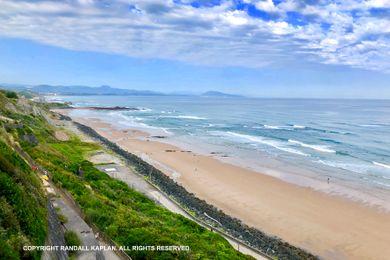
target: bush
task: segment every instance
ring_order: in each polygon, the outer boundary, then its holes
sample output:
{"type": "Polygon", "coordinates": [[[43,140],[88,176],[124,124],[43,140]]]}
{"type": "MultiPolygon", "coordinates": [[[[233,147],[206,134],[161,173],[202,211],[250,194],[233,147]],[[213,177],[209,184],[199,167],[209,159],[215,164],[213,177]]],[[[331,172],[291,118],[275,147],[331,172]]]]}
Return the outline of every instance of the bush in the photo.
{"type": "Polygon", "coordinates": [[[63,224],[64,224],[68,222],[68,221],[67,217],[61,214],[58,214],[58,219],[62,225],[63,224]]]}
{"type": "Polygon", "coordinates": [[[7,98],[17,99],[18,97],[17,93],[12,91],[7,91],[6,90],[5,95],[7,98]]]}
{"type": "MultiPolygon", "coordinates": [[[[107,236],[120,245],[126,246],[139,245],[182,245],[190,247],[190,251],[127,251],[129,255],[135,259],[246,259],[250,258],[236,251],[227,241],[217,234],[211,232],[180,215],[175,214],[159,206],[144,195],[128,187],[125,183],[111,178],[106,174],[98,170],[89,162],[85,160],[85,155],[92,151],[101,149],[100,145],[82,142],[75,137],[67,141],[60,142],[53,137],[54,129],[47,122],[43,116],[38,115],[32,116],[24,112],[17,112],[18,107],[16,103],[12,104],[12,111],[3,106],[8,101],[4,91],[0,95],[0,112],[16,122],[7,133],[4,129],[0,129],[7,136],[4,140],[11,139],[18,142],[22,147],[24,152],[28,153],[36,163],[50,172],[53,182],[70,192],[86,216],[86,221],[95,224],[107,236]],[[38,142],[34,145],[26,141],[25,135],[33,135],[38,142]]],[[[0,141],[0,197],[4,196],[5,200],[1,201],[0,209],[5,209],[0,216],[0,259],[25,258],[40,259],[41,252],[33,252],[28,256],[20,249],[22,244],[43,245],[45,240],[47,225],[46,205],[47,200],[44,196],[41,184],[38,177],[18,153],[22,153],[18,147],[12,147],[6,142],[0,141]]],[[[81,242],[76,233],[69,231],[65,233],[65,241],[68,246],[80,246],[81,242]]],[[[69,253],[75,257],[75,251],[69,253]]],[[[60,221],[66,221],[60,216],[60,221]]],[[[0,134],[0,139],[4,137],[0,134]]]]}
{"type": "Polygon", "coordinates": [[[217,234],[213,233],[178,214],[173,213],[157,205],[144,195],[130,188],[123,182],[113,179],[103,172],[95,168],[92,163],[84,160],[84,155],[99,147],[74,139],[68,141],[40,144],[32,149],[31,153],[52,175],[52,181],[69,191],[84,212],[87,218],[87,222],[92,222],[119,245],[127,246],[136,245],[184,245],[190,247],[191,251],[169,251],[165,252],[151,251],[128,251],[127,253],[134,259],[216,259],[246,259],[250,258],[236,251],[227,241],[217,234]],[[78,175],[79,170],[83,172],[82,176],[78,175]],[[92,189],[85,189],[87,184],[92,189]]]}
{"type": "MultiPolygon", "coordinates": [[[[77,234],[73,231],[69,230],[67,230],[64,235],[65,239],[65,242],[67,246],[77,246],[77,247],[82,245],[82,243],[80,239],[77,234]]],[[[70,250],[70,254],[74,254],[78,251],[74,250],[70,250]]]]}
{"type": "Polygon", "coordinates": [[[46,216],[46,200],[43,193],[37,176],[31,172],[31,170],[21,157],[5,143],[0,140],[0,259],[17,259],[27,257],[31,259],[40,259],[41,252],[37,251],[26,252],[22,250],[22,246],[28,244],[40,245],[44,244],[47,229],[46,216]]]}

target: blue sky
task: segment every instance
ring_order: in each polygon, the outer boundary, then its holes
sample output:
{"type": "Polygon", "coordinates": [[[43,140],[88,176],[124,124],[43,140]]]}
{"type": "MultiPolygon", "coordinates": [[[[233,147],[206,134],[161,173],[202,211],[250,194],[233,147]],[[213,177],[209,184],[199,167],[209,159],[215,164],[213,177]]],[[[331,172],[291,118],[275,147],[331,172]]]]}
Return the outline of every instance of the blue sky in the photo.
{"type": "Polygon", "coordinates": [[[208,90],[217,90],[248,95],[270,97],[333,97],[390,98],[390,0],[353,0],[337,1],[315,0],[306,1],[294,0],[278,1],[266,0],[200,1],[176,0],[172,1],[152,0],[134,1],[128,0],[106,1],[83,0],[49,1],[29,1],[0,1],[0,82],[28,84],[85,85],[95,86],[106,85],[123,88],[148,89],[166,92],[182,91],[189,92],[200,92],[208,90]]]}

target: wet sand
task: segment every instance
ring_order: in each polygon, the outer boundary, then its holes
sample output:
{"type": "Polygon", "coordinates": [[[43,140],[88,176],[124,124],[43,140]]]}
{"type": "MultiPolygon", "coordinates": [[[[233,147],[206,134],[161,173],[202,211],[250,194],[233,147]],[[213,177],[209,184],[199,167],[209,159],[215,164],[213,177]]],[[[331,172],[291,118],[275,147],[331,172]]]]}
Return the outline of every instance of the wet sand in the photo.
{"type": "MultiPolygon", "coordinates": [[[[166,143],[159,142],[157,138],[152,138],[146,133],[132,129],[117,129],[113,126],[97,119],[87,118],[71,118],[95,129],[98,133],[119,145],[123,148],[139,156],[164,172],[197,196],[216,206],[232,216],[239,218],[245,223],[265,232],[279,237],[290,243],[303,248],[326,259],[387,259],[390,255],[390,214],[373,207],[337,196],[333,196],[307,188],[294,185],[264,174],[222,162],[212,156],[197,154],[166,143]]],[[[57,111],[64,113],[68,111],[57,111]]]]}

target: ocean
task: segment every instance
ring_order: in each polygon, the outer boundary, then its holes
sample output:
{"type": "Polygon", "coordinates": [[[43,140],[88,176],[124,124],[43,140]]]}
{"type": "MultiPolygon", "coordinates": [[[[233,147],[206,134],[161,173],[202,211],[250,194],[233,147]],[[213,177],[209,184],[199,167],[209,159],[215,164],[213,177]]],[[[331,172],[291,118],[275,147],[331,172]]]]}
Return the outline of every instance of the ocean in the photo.
{"type": "Polygon", "coordinates": [[[98,111],[74,110],[79,115],[96,117],[114,124],[118,127],[132,127],[168,137],[162,140],[201,153],[210,154],[221,160],[265,173],[299,185],[307,186],[330,193],[336,193],[387,208],[390,196],[390,100],[282,99],[236,98],[180,96],[48,96],[48,100],[69,101],[76,106],[121,106],[138,107],[139,111],[98,111]]]}

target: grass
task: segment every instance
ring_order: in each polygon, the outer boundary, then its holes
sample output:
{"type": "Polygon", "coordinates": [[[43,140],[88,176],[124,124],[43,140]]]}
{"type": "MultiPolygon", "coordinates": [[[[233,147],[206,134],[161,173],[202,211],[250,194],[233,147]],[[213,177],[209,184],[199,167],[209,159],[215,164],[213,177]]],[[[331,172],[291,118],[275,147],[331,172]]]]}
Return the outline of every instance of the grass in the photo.
{"type": "Polygon", "coordinates": [[[46,206],[47,200],[43,192],[40,181],[38,177],[20,155],[13,148],[18,147],[18,143],[22,143],[21,137],[25,135],[32,134],[34,130],[40,131],[40,127],[44,122],[42,118],[33,116],[20,111],[17,104],[18,95],[13,92],[0,90],[0,115],[4,118],[10,118],[14,120],[0,120],[0,259],[40,259],[41,252],[37,251],[24,251],[22,246],[33,245],[44,245],[47,232],[47,211],[46,206]]]}
{"type": "MultiPolygon", "coordinates": [[[[67,230],[64,235],[66,245],[70,247],[74,246],[78,246],[77,247],[82,245],[82,243],[80,239],[77,234],[73,231],[69,230],[67,230]]],[[[75,255],[77,252],[77,250],[71,250],[70,253],[70,255],[75,255]]]]}
{"type": "Polygon", "coordinates": [[[56,215],[58,216],[58,220],[59,220],[61,224],[66,224],[68,221],[67,217],[59,213],[56,215]]]}
{"type": "Polygon", "coordinates": [[[0,141],[0,259],[18,259],[23,258],[40,259],[40,253],[35,251],[23,251],[23,245],[43,245],[45,240],[47,228],[46,219],[46,200],[42,191],[37,177],[19,155],[12,150],[5,142],[0,141]]]}
{"type": "MultiPolygon", "coordinates": [[[[38,177],[17,153],[11,149],[9,143],[21,146],[36,162],[50,172],[54,183],[70,192],[85,214],[88,222],[94,223],[104,234],[114,240],[118,245],[130,247],[134,245],[140,246],[155,245],[181,245],[190,247],[190,251],[127,251],[133,259],[247,259],[248,257],[238,252],[221,236],[202,227],[178,214],[173,213],[158,205],[142,194],[128,187],[125,183],[111,178],[94,167],[92,163],[86,160],[87,154],[98,151],[101,147],[97,144],[83,142],[73,136],[69,141],[59,141],[54,138],[54,130],[39,113],[32,113],[33,109],[25,110],[20,109],[14,99],[7,98],[4,94],[0,93],[0,113],[5,116],[16,121],[12,124],[0,120],[0,259],[40,258],[40,252],[32,252],[26,253],[21,250],[23,245],[44,245],[47,229],[47,223],[46,200],[38,177]],[[12,109],[4,106],[7,102],[12,109]],[[31,143],[30,139],[37,140],[31,143]],[[25,136],[34,137],[29,139],[25,136]]],[[[76,241],[73,235],[68,235],[67,242],[71,243],[76,241]]],[[[32,105],[37,109],[45,112],[45,107],[32,105]]]]}
{"type": "Polygon", "coordinates": [[[202,259],[245,259],[246,257],[232,248],[230,244],[219,235],[209,231],[193,222],[177,214],[171,212],[159,206],[142,194],[128,187],[125,183],[111,178],[107,175],[95,168],[91,162],[84,160],[86,154],[101,148],[97,145],[83,142],[75,138],[68,141],[54,142],[39,145],[30,150],[31,155],[42,165],[52,173],[53,181],[70,192],[87,216],[88,220],[96,224],[102,231],[119,245],[125,246],[140,245],[181,245],[190,246],[191,250],[179,252],[171,251],[164,252],[150,251],[131,251],[127,254],[136,259],[140,258],[159,259],[183,258],[202,259]],[[91,189],[85,187],[90,185],[91,189]]]}

